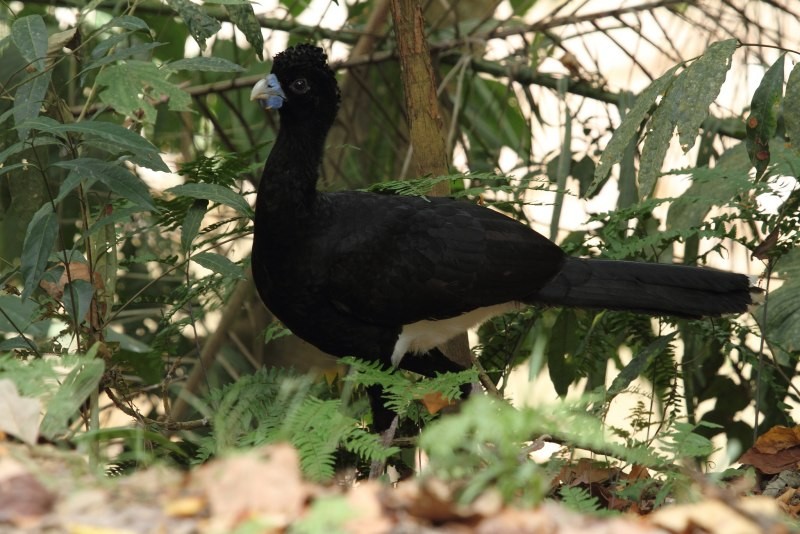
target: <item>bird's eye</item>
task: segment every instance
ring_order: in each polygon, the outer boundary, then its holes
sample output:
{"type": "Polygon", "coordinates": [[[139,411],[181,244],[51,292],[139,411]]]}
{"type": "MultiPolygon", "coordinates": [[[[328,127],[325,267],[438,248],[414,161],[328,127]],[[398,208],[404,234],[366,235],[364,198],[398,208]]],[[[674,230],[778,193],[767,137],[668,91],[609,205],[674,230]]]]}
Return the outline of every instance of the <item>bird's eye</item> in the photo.
{"type": "Polygon", "coordinates": [[[310,85],[308,84],[307,80],[303,78],[299,78],[291,83],[290,88],[294,93],[299,94],[305,94],[310,89],[310,85]]]}

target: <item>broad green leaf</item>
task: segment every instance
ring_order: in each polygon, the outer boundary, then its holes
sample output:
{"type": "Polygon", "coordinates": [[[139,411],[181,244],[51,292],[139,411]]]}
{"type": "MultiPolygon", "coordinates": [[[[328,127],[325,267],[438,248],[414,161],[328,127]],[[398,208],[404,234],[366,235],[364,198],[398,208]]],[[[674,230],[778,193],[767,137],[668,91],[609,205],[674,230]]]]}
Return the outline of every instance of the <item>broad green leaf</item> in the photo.
{"type": "Polygon", "coordinates": [[[188,0],[166,0],[166,3],[181,16],[189,29],[192,36],[198,44],[201,50],[205,50],[206,46],[206,39],[214,35],[221,28],[221,24],[215,19],[206,14],[201,6],[196,5],[188,0]]]}
{"type": "Polygon", "coordinates": [[[109,327],[104,330],[105,334],[105,339],[110,342],[118,343],[121,349],[140,354],[146,353],[152,350],[150,346],[140,340],[116,331],[112,328],[109,327]]]}
{"type": "Polygon", "coordinates": [[[108,27],[120,27],[129,30],[135,31],[142,30],[146,31],[149,30],[148,24],[143,20],[137,17],[130,15],[122,15],[124,16],[117,17],[108,23],[108,27]]]}
{"type": "Polygon", "coordinates": [[[252,46],[259,58],[263,60],[263,56],[264,42],[260,24],[255,14],[251,3],[244,1],[238,4],[226,5],[226,9],[232,23],[242,31],[246,39],[252,46]]]}
{"type": "Polygon", "coordinates": [[[733,39],[712,45],[706,53],[677,76],[665,93],[650,121],[649,128],[642,151],[639,176],[639,196],[641,200],[652,195],[677,124],[682,147],[685,151],[693,146],[700,126],[707,116],[709,107],[718,94],[731,63],[731,56],[736,47],[737,41],[733,39]]]}
{"type": "Polygon", "coordinates": [[[49,439],[53,438],[67,430],[71,419],[76,416],[77,412],[92,392],[96,390],[105,370],[105,365],[102,359],[93,358],[97,345],[91,351],[72,369],[46,407],[46,414],[40,426],[40,431],[42,435],[49,439]]]}
{"type": "Polygon", "coordinates": [[[796,151],[800,151],[800,62],[793,67],[787,82],[783,108],[783,114],[787,133],[792,145],[796,151]]]}
{"type": "Polygon", "coordinates": [[[755,91],[751,103],[751,112],[746,121],[746,147],[752,165],[756,170],[756,179],[758,180],[762,177],[770,162],[770,152],[769,143],[776,132],[778,115],[783,95],[784,67],[785,54],[782,54],[766,72],[759,86],[755,91]]]}
{"type": "Polygon", "coordinates": [[[232,207],[242,214],[248,217],[252,217],[254,213],[252,209],[243,197],[230,189],[216,184],[196,183],[191,183],[179,185],[165,190],[178,196],[209,200],[213,202],[226,205],[232,207]]]}
{"type": "Polygon", "coordinates": [[[122,60],[126,60],[135,56],[140,56],[144,53],[164,45],[165,43],[155,42],[149,43],[141,43],[129,46],[123,46],[116,48],[112,53],[100,57],[85,67],[82,72],[83,75],[88,71],[122,60]]]}
{"type": "Polygon", "coordinates": [[[37,318],[39,311],[38,305],[34,302],[30,300],[23,300],[21,297],[12,295],[0,295],[0,307],[3,313],[0,313],[0,332],[9,333],[25,333],[33,336],[42,335],[46,332],[40,326],[34,322],[37,318]]]}
{"type": "MultiPolygon", "coordinates": [[[[767,340],[771,350],[775,355],[777,361],[784,365],[793,359],[792,355],[800,351],[800,288],[797,283],[783,286],[769,293],[769,302],[766,328],[769,333],[767,340]]],[[[762,320],[760,311],[756,316],[762,320]]]]}
{"type": "Polygon", "coordinates": [[[0,341],[0,352],[7,352],[15,350],[31,350],[36,345],[33,340],[23,336],[14,336],[0,341]]]}
{"type": "Polygon", "coordinates": [[[548,346],[546,350],[549,374],[557,394],[562,397],[567,394],[569,386],[577,377],[575,366],[571,362],[578,345],[578,338],[573,334],[578,330],[576,312],[570,309],[563,309],[559,313],[550,333],[548,346]]]}
{"type": "Polygon", "coordinates": [[[235,279],[243,278],[243,271],[241,267],[222,255],[216,253],[204,252],[192,256],[192,260],[201,266],[223,276],[224,278],[235,279]]]}
{"type": "Polygon", "coordinates": [[[74,180],[71,175],[76,174],[86,179],[91,183],[98,181],[102,182],[114,193],[145,209],[156,210],[147,186],[143,181],[128,170],[119,165],[92,158],[80,158],[73,160],[67,160],[54,164],[71,170],[71,174],[67,180],[72,184],[74,180]]]}
{"type": "Polygon", "coordinates": [[[91,304],[94,294],[94,290],[91,284],[85,280],[73,280],[73,282],[64,286],[63,301],[64,307],[67,313],[72,319],[74,325],[78,326],[87,320],[87,314],[89,313],[91,304]]]}
{"type": "MultiPolygon", "coordinates": [[[[638,183],[639,196],[642,200],[651,196],[658,178],[675,128],[674,104],[678,102],[680,97],[670,98],[672,91],[668,91],[664,99],[654,113],[648,125],[649,129],[647,132],[641,156],[638,183]]],[[[680,82],[676,82],[673,87],[677,87],[680,82]]]]}
{"type": "Polygon", "coordinates": [[[43,136],[39,136],[34,139],[26,141],[19,141],[9,146],[4,150],[0,151],[0,165],[4,164],[8,158],[14,155],[32,147],[38,147],[56,144],[60,144],[55,138],[43,136]]]}
{"type": "Polygon", "coordinates": [[[620,372],[614,379],[608,389],[605,401],[609,401],[622,392],[637,378],[646,370],[657,357],[662,356],[665,351],[671,342],[675,339],[677,332],[673,332],[667,335],[661,336],[640,350],[624,368],[620,372]]]}
{"type": "Polygon", "coordinates": [[[23,245],[20,261],[20,269],[22,274],[24,286],[22,294],[23,299],[27,298],[39,284],[47,264],[48,258],[57,238],[58,226],[56,214],[53,210],[52,205],[48,202],[36,212],[28,225],[23,245]]]}
{"type": "Polygon", "coordinates": [[[676,107],[676,122],[681,146],[685,153],[694,146],[699,129],[708,114],[708,109],[718,95],[721,87],[732,64],[732,56],[738,45],[738,39],[729,39],[711,45],[702,56],[691,64],[678,76],[681,80],[683,96],[676,107]]]}
{"type": "Polygon", "coordinates": [[[154,170],[168,171],[169,167],[163,162],[155,146],[138,134],[119,125],[113,123],[96,120],[86,120],[78,122],[63,124],[47,117],[40,116],[38,118],[26,121],[22,126],[56,136],[71,133],[78,133],[86,135],[92,138],[97,138],[105,142],[99,146],[114,153],[127,152],[139,157],[147,157],[150,163],[148,167],[154,170]]]}
{"type": "Polygon", "coordinates": [[[241,72],[246,69],[224,58],[218,57],[195,57],[193,58],[182,59],[168,63],[165,68],[173,71],[184,70],[214,72],[241,72]]]}
{"type": "Polygon", "coordinates": [[[701,167],[683,171],[691,174],[692,185],[670,205],[667,220],[667,229],[682,229],[695,227],[701,224],[712,207],[717,206],[726,206],[741,193],[746,192],[752,188],[748,170],[749,161],[745,147],[743,143],[739,143],[722,154],[718,159],[714,167],[701,167]]]}
{"type": "MultiPolygon", "coordinates": [[[[39,116],[51,78],[52,70],[48,70],[42,73],[38,73],[18,87],[14,95],[14,102],[13,113],[15,124],[18,126],[31,119],[34,119],[39,116]]],[[[18,132],[19,138],[23,141],[27,139],[29,133],[29,129],[24,127],[18,127],[18,132]]]]}
{"type": "MultiPolygon", "coordinates": [[[[67,177],[61,184],[57,195],[54,199],[53,202],[57,204],[61,202],[85,180],[86,180],[85,186],[90,189],[96,180],[96,177],[90,177],[85,173],[77,172],[73,170],[69,173],[67,177]]],[[[64,162],[60,162],[62,167],[64,162]]]]}
{"type": "Polygon", "coordinates": [[[119,33],[115,33],[100,41],[92,50],[89,57],[96,60],[107,55],[112,48],[121,43],[126,43],[129,39],[129,32],[123,32],[119,33]]]}
{"type": "Polygon", "coordinates": [[[587,190],[587,196],[592,196],[599,185],[606,177],[614,164],[620,161],[628,145],[634,138],[642,122],[647,116],[656,99],[669,88],[675,79],[674,74],[681,65],[675,65],[663,75],[656,80],[637,97],[633,105],[627,113],[606,147],[595,170],[594,179],[587,190]]]}
{"type": "Polygon", "coordinates": [[[166,99],[169,110],[177,111],[186,111],[190,109],[191,98],[184,90],[168,81],[170,71],[166,69],[160,69],[151,62],[131,60],[122,64],[109,66],[99,73],[96,80],[99,85],[107,87],[100,93],[100,99],[114,108],[118,113],[128,116],[136,116],[140,110],[144,112],[144,121],[150,124],[156,123],[156,110],[151,102],[166,99]]]}
{"type": "Polygon", "coordinates": [[[181,249],[186,253],[191,249],[192,243],[199,231],[201,224],[206,212],[208,201],[197,199],[189,209],[184,218],[181,230],[181,249]]]}
{"type": "Polygon", "coordinates": [[[13,24],[11,28],[11,37],[23,58],[27,61],[39,72],[45,71],[45,59],[48,47],[48,36],[46,26],[42,17],[38,15],[31,15],[17,19],[13,24]]]}

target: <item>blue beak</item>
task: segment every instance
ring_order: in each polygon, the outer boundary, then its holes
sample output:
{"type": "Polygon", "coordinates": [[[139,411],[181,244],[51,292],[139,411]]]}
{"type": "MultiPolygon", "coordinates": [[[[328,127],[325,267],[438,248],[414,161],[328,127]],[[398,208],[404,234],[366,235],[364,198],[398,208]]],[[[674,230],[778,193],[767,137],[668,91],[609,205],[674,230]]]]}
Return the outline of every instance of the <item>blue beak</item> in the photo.
{"type": "Polygon", "coordinates": [[[254,85],[250,96],[250,100],[257,100],[262,107],[266,109],[279,109],[287,98],[275,74],[270,74],[263,79],[259,81],[254,85]]]}

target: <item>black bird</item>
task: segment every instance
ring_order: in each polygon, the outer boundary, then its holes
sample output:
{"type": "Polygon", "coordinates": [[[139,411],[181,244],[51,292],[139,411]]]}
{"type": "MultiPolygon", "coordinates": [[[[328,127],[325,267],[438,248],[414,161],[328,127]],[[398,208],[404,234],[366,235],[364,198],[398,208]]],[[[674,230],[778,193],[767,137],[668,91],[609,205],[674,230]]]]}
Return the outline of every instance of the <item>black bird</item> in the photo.
{"type": "MultiPolygon", "coordinates": [[[[434,347],[495,315],[530,304],[622,310],[690,318],[746,312],[754,297],[749,276],[696,267],[567,257],[559,247],[529,227],[488,208],[455,199],[382,195],[360,191],[320,192],[316,188],[327,135],[338,110],[340,95],[335,77],[321,48],[304,43],[275,55],[271,74],[255,85],[250,96],[265,108],[278,109],[281,127],[266,163],[257,193],[252,265],[255,284],[264,303],[293,333],[329,354],[374,360],[426,375],[460,369],[434,347]]],[[[387,427],[390,420],[371,390],[376,427],[387,427]]]]}

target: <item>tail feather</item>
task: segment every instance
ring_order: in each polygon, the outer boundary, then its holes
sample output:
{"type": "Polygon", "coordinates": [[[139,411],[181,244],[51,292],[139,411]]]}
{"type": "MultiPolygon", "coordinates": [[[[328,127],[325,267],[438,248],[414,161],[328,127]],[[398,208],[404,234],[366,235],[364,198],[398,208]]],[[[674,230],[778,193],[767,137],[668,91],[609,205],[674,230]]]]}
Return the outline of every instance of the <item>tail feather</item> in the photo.
{"type": "Polygon", "coordinates": [[[559,274],[526,302],[569,307],[608,309],[639,312],[654,315],[667,315],[690,318],[743,313],[753,304],[756,296],[761,290],[752,286],[750,276],[704,268],[679,265],[568,258],[559,274]]]}

